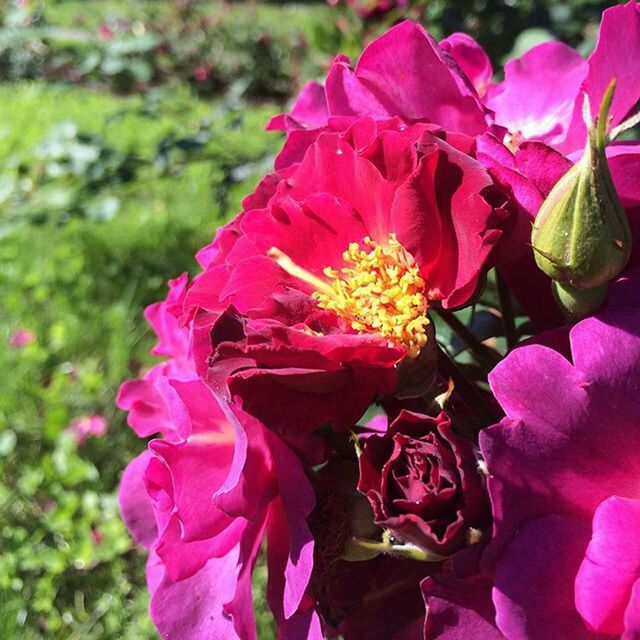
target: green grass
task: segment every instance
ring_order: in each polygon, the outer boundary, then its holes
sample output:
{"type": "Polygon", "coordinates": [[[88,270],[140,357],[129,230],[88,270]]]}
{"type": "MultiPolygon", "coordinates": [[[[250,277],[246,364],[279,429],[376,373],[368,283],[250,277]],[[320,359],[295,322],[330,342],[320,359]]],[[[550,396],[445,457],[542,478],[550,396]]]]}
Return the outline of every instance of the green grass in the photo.
{"type": "MultiPolygon", "coordinates": [[[[195,268],[192,254],[209,240],[224,216],[213,188],[222,167],[253,160],[247,179],[230,187],[226,213],[237,211],[241,197],[250,191],[278,144],[277,136],[261,132],[264,122],[278,107],[269,105],[245,109],[238,120],[224,113],[220,106],[193,99],[185,92],[173,92],[155,118],[143,114],[141,98],[122,98],[81,89],[39,84],[0,85],[0,173],[16,172],[16,163],[33,160],[33,150],[56,123],[71,120],[81,130],[102,135],[110,146],[152,159],[162,137],[192,135],[202,118],[212,118],[214,135],[201,161],[189,163],[175,175],[163,177],[151,166],[144,168],[136,182],[114,187],[124,204],[117,216],[104,224],[78,217],[64,224],[23,225],[0,240],[0,367],[5,374],[0,392],[0,567],[0,638],[150,638],[155,635],[147,616],[142,554],[133,548],[116,508],[115,490],[125,464],[145,446],[130,431],[113,403],[118,384],[152,360],[148,353],[152,340],[142,316],[144,306],[164,296],[166,279],[195,268]],[[79,415],[98,412],[106,416],[109,434],[80,448],[64,432],[69,421],[79,415]],[[37,334],[36,343],[18,351],[7,346],[12,331],[23,326],[37,334]],[[99,530],[103,540],[97,545],[91,531],[99,530]]],[[[268,619],[261,614],[261,638],[269,638],[268,619]]],[[[0,220],[8,213],[11,201],[0,207],[0,220]]]]}

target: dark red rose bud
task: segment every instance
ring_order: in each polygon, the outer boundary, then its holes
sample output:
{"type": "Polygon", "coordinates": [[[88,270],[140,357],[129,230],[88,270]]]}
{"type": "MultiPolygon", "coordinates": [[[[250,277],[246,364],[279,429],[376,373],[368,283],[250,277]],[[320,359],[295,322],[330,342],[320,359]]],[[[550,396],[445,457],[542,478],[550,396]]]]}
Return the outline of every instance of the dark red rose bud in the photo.
{"type": "Polygon", "coordinates": [[[368,499],[373,509],[375,524],[388,530],[397,538],[431,552],[443,555],[451,554],[468,544],[470,530],[488,525],[489,510],[481,476],[478,470],[471,443],[455,434],[448,416],[443,412],[436,418],[403,410],[384,435],[368,437],[360,459],[360,474],[358,488],[368,499]]]}

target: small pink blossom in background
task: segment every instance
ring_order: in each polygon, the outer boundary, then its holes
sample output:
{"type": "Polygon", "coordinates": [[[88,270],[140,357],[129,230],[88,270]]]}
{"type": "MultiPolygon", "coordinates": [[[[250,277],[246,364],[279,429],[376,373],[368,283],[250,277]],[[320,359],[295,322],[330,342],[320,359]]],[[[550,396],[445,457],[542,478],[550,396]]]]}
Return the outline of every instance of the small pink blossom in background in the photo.
{"type": "Polygon", "coordinates": [[[110,26],[104,23],[99,26],[98,33],[101,40],[106,42],[112,39],[114,35],[114,30],[110,26]]]}
{"type": "Polygon", "coordinates": [[[102,532],[98,527],[94,527],[91,531],[91,536],[92,540],[96,546],[101,544],[104,538],[104,534],[102,532]]]}
{"type": "Polygon", "coordinates": [[[9,346],[12,348],[21,348],[31,344],[36,341],[36,335],[32,331],[23,328],[15,331],[11,336],[9,342],[9,346]]]}
{"type": "Polygon", "coordinates": [[[67,428],[66,432],[74,436],[79,446],[83,446],[89,436],[98,437],[103,435],[106,431],[106,420],[101,414],[95,414],[90,416],[82,416],[73,420],[67,428]]]}
{"type": "Polygon", "coordinates": [[[208,65],[200,64],[194,68],[193,74],[196,81],[201,83],[206,81],[210,74],[210,69],[208,65]]]}

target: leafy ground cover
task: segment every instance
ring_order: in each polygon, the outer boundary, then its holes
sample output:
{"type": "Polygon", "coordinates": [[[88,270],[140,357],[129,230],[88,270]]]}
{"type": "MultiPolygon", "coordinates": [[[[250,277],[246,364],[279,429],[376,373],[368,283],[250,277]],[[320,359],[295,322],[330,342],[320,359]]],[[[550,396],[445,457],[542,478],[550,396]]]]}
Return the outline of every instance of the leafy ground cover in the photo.
{"type": "Polygon", "coordinates": [[[118,517],[115,490],[123,466],[139,446],[112,405],[119,382],[149,361],[150,338],[140,314],[143,307],[164,295],[166,279],[193,267],[193,252],[210,237],[227,211],[233,211],[272,155],[276,138],[260,134],[263,122],[276,108],[271,104],[237,112],[181,94],[160,102],[154,114],[140,98],[120,98],[84,90],[34,83],[0,87],[3,190],[0,251],[0,296],[1,300],[0,367],[4,372],[0,406],[0,547],[0,637],[140,638],[154,635],[147,621],[142,556],[132,551],[129,537],[118,517]],[[88,174],[112,170],[103,150],[141,160],[132,180],[98,181],[87,189],[88,174]],[[105,416],[107,433],[80,446],[67,428],[74,418],[94,414],[105,416]],[[70,201],[82,203],[107,197],[118,201],[117,210],[107,217],[68,213],[70,201]],[[10,347],[11,337],[19,328],[31,331],[36,341],[22,347],[10,347]],[[42,151],[45,144],[61,147],[48,155],[42,151]],[[205,130],[201,145],[192,140],[205,130]]]}
{"type": "Polygon", "coordinates": [[[313,73],[316,62],[314,40],[328,8],[324,5],[309,6],[293,3],[277,6],[256,2],[231,3],[223,2],[208,3],[197,0],[161,2],[136,1],[129,3],[113,0],[92,4],[90,10],[85,2],[66,0],[62,2],[18,2],[13,9],[5,8],[4,27],[0,29],[0,77],[8,78],[41,77],[87,85],[97,85],[121,92],[145,91],[152,87],[180,80],[202,95],[213,95],[228,90],[255,98],[285,98],[291,94],[300,75],[313,73]]]}

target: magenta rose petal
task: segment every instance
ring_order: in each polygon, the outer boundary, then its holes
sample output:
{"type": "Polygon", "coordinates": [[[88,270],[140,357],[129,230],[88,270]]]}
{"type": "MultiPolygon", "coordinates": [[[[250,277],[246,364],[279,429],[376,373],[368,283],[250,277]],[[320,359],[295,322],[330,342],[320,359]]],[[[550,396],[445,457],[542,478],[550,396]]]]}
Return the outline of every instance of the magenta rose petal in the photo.
{"type": "Polygon", "coordinates": [[[158,582],[157,573],[153,581],[158,583],[152,594],[150,605],[150,615],[163,638],[189,638],[189,640],[210,640],[214,638],[232,639],[237,637],[234,628],[233,620],[224,613],[224,605],[235,596],[238,553],[237,548],[223,557],[210,560],[203,568],[190,578],[174,582],[165,574],[158,582]]]}
{"type": "Polygon", "coordinates": [[[584,395],[575,382],[575,374],[570,362],[551,349],[532,344],[527,349],[515,350],[507,359],[494,368],[489,377],[492,391],[510,419],[515,420],[527,418],[532,419],[541,427],[553,425],[559,420],[568,420],[579,408],[584,395]],[[559,417],[557,405],[561,406],[562,413],[559,417]]]}
{"type": "Polygon", "coordinates": [[[625,629],[621,637],[621,640],[636,640],[640,635],[640,580],[637,580],[633,585],[628,605],[625,611],[624,620],[625,629]]]}
{"type": "Polygon", "coordinates": [[[180,305],[185,295],[188,279],[187,273],[183,273],[180,277],[169,281],[169,293],[166,300],[148,306],[145,310],[145,317],[158,337],[158,342],[152,350],[152,354],[174,358],[177,357],[186,360],[188,351],[188,333],[181,328],[175,315],[170,312],[174,305],[180,305]]]}
{"type": "Polygon", "coordinates": [[[182,533],[182,525],[178,517],[172,515],[163,530],[154,547],[155,552],[162,561],[167,575],[174,581],[178,582],[190,578],[202,570],[210,559],[224,557],[234,549],[245,533],[246,523],[238,519],[231,522],[216,535],[199,540],[187,540],[182,533]]]}
{"type": "Polygon", "coordinates": [[[455,580],[447,580],[432,578],[425,579],[421,585],[427,611],[424,629],[424,638],[437,638],[441,640],[467,640],[472,637],[484,640],[500,640],[505,638],[498,630],[494,623],[495,611],[491,597],[491,580],[476,576],[471,578],[455,580]]]}
{"type": "MultiPolygon", "coordinates": [[[[321,277],[323,269],[327,267],[342,267],[342,251],[352,242],[361,240],[368,232],[359,215],[347,202],[341,202],[334,196],[327,193],[312,193],[299,204],[293,201],[273,209],[255,211],[245,217],[242,226],[243,232],[255,239],[257,250],[263,252],[265,261],[267,251],[275,246],[286,254],[300,266],[321,277]],[[290,231],[295,228],[295,234],[290,231]]],[[[307,288],[308,284],[298,281],[298,287],[307,288]]],[[[296,281],[291,279],[289,286],[296,286],[296,281]]],[[[263,291],[273,291],[273,285],[263,291]]],[[[284,273],[278,268],[282,281],[284,273]]],[[[262,266],[253,265],[259,271],[262,266]]],[[[275,268],[274,260],[268,259],[275,268]]]]}
{"type": "MultiPolygon", "coordinates": [[[[389,212],[398,180],[386,180],[373,162],[364,158],[349,144],[338,135],[323,134],[307,153],[303,162],[288,182],[291,187],[290,195],[297,199],[304,199],[315,193],[327,193],[335,196],[352,207],[359,215],[370,237],[382,239],[392,231],[389,218],[389,212]]],[[[415,159],[415,152],[407,139],[401,139],[405,152],[415,159]]],[[[387,144],[394,144],[388,137],[387,144]]]]}
{"type": "Polygon", "coordinates": [[[274,497],[277,493],[277,483],[273,475],[271,465],[271,454],[262,425],[245,414],[241,414],[239,409],[222,402],[221,404],[235,433],[234,455],[226,479],[212,494],[212,500],[218,508],[230,517],[240,517],[253,522],[274,497]],[[255,487],[260,487],[261,491],[255,491],[255,487]]]}
{"type": "Polygon", "coordinates": [[[240,549],[238,562],[239,566],[236,589],[233,599],[224,605],[224,613],[233,619],[235,630],[240,640],[256,640],[255,619],[253,601],[252,581],[253,573],[263,541],[266,524],[266,511],[250,523],[240,543],[240,549]]]}
{"type": "Polygon", "coordinates": [[[393,224],[401,241],[417,261],[434,297],[442,299],[445,307],[458,307],[472,295],[478,283],[477,260],[485,261],[500,237],[500,231],[486,229],[493,208],[480,196],[482,190],[492,184],[490,177],[480,164],[449,146],[440,144],[422,158],[412,177],[399,188],[394,199],[392,208],[393,224]],[[454,263],[458,268],[450,269],[454,263]]]}
{"type": "Polygon", "coordinates": [[[151,549],[145,565],[145,574],[149,591],[151,595],[156,591],[163,579],[164,573],[164,567],[162,561],[155,552],[151,549]]]}
{"type": "Polygon", "coordinates": [[[613,143],[607,149],[607,159],[614,183],[622,204],[628,212],[640,206],[640,187],[638,179],[640,175],[640,142],[635,141],[613,143]]]}
{"type": "Polygon", "coordinates": [[[567,135],[573,113],[573,104],[578,99],[580,88],[588,73],[588,64],[578,52],[561,42],[548,42],[535,47],[516,60],[512,60],[505,65],[505,80],[489,88],[487,104],[496,113],[496,121],[513,132],[517,132],[526,138],[540,140],[554,146],[563,142],[567,135]]]}
{"type": "Polygon", "coordinates": [[[285,275],[274,261],[265,256],[250,256],[243,260],[239,261],[220,293],[220,300],[235,307],[242,313],[263,309],[268,304],[269,294],[279,287],[299,284],[285,275]]]}
{"type": "Polygon", "coordinates": [[[535,520],[531,520],[521,528],[507,548],[496,572],[493,591],[497,625],[504,635],[511,640],[588,640],[598,638],[596,634],[587,629],[573,606],[573,587],[576,574],[589,540],[589,527],[579,522],[562,516],[549,516],[535,520]]]}
{"type": "MultiPolygon", "coordinates": [[[[340,95],[349,101],[351,115],[368,115],[358,110],[358,104],[369,104],[373,96],[379,96],[380,110],[390,116],[398,115],[407,120],[425,120],[437,123],[448,129],[468,133],[472,135],[480,133],[485,128],[484,111],[472,89],[462,90],[456,79],[457,70],[443,55],[437,44],[422,27],[408,21],[393,28],[366,48],[359,60],[351,84],[345,84],[340,95]]],[[[334,113],[334,93],[338,93],[338,88],[330,75],[326,82],[330,109],[334,113]]]]}
{"type": "Polygon", "coordinates": [[[144,451],[130,462],[124,472],[121,480],[118,494],[120,510],[123,519],[133,538],[140,544],[148,548],[155,542],[157,535],[157,527],[153,509],[144,484],[144,475],[152,454],[148,451],[144,451]]]}
{"type": "Polygon", "coordinates": [[[233,439],[222,445],[192,442],[175,445],[155,439],[150,445],[150,449],[156,454],[171,476],[171,486],[166,486],[164,490],[172,492],[175,512],[183,523],[185,537],[196,540],[214,535],[227,525],[229,521],[227,516],[219,511],[212,499],[204,502],[201,498],[202,494],[212,496],[226,476],[233,454],[233,439]],[[215,455],[216,465],[210,464],[215,455]]]}
{"type": "Polygon", "coordinates": [[[473,38],[464,33],[456,32],[439,42],[440,47],[450,55],[460,67],[471,83],[480,97],[484,96],[487,90],[493,74],[492,64],[487,54],[473,38]]]}
{"type": "Polygon", "coordinates": [[[128,411],[127,421],[129,425],[139,437],[147,437],[159,432],[169,432],[173,425],[167,406],[159,392],[150,379],[126,380],[120,387],[116,400],[117,405],[120,409],[128,411]]]}
{"type": "Polygon", "coordinates": [[[277,474],[283,513],[289,533],[289,546],[287,562],[284,572],[285,581],[283,599],[283,614],[287,620],[298,610],[308,585],[313,565],[314,540],[306,520],[315,505],[315,496],[298,458],[291,451],[275,434],[269,434],[270,441],[277,463],[277,474]]]}
{"type": "Polygon", "coordinates": [[[328,110],[324,88],[321,84],[312,81],[306,84],[298,96],[288,116],[298,125],[307,128],[321,126],[326,123],[328,116],[328,110]]]}
{"type": "Polygon", "coordinates": [[[582,563],[576,577],[575,592],[576,608],[590,627],[601,633],[622,634],[625,628],[624,618],[631,592],[640,575],[640,540],[637,533],[640,529],[640,500],[629,499],[614,496],[602,502],[595,511],[593,523],[593,534],[582,563]]]}
{"type": "MultiPolygon", "coordinates": [[[[318,638],[322,638],[321,628],[317,614],[313,609],[311,599],[300,595],[300,587],[306,588],[304,573],[306,569],[303,565],[301,575],[295,576],[295,566],[292,561],[292,541],[287,532],[287,519],[295,515],[287,516],[281,499],[271,503],[267,531],[267,559],[269,570],[269,578],[267,586],[267,600],[284,638],[295,640],[299,637],[305,638],[302,632],[307,632],[318,638]]],[[[302,540],[307,536],[303,533],[302,540]]]]}

